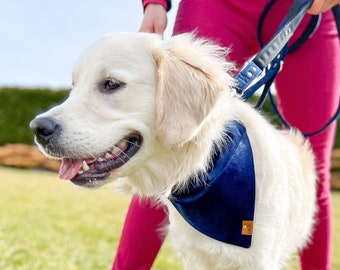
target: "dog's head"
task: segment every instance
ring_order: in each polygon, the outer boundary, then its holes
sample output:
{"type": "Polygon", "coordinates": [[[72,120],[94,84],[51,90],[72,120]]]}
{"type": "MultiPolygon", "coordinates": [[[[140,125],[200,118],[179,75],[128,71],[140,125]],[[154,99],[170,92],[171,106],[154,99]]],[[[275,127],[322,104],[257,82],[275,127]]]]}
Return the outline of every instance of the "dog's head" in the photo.
{"type": "Polygon", "coordinates": [[[147,169],[151,175],[152,168],[143,168],[152,159],[157,159],[162,151],[182,146],[194,140],[224,91],[230,87],[233,82],[227,72],[232,67],[224,59],[223,51],[216,46],[200,40],[194,40],[193,35],[180,35],[164,43],[157,35],[137,33],[123,33],[104,36],[87,49],[80,57],[74,68],[73,75],[73,87],[67,100],[61,104],[38,116],[30,124],[36,135],[35,139],[41,150],[48,156],[62,160],[59,176],[81,186],[93,187],[105,184],[109,179],[131,175],[140,169],[142,174],[147,169]]]}

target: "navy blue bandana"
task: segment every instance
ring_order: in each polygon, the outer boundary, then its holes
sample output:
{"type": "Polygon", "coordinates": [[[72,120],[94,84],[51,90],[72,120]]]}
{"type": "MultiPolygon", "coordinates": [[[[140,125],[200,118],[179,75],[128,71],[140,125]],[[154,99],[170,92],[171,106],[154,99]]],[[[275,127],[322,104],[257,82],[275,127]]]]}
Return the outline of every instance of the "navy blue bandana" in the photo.
{"type": "Polygon", "coordinates": [[[189,224],[200,232],[216,240],[241,247],[249,248],[251,244],[255,203],[255,177],[252,151],[245,127],[239,122],[234,121],[227,124],[226,131],[229,138],[226,146],[215,155],[213,165],[208,173],[200,178],[200,184],[192,184],[184,191],[173,191],[169,199],[176,209],[189,224]]]}

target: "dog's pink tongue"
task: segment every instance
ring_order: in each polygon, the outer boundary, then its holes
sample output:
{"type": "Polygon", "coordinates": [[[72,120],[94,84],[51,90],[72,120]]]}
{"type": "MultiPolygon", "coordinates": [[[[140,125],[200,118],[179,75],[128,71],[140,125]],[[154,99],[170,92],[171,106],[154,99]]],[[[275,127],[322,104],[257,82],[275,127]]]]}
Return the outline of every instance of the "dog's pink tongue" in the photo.
{"type": "Polygon", "coordinates": [[[59,170],[59,178],[61,179],[68,180],[72,179],[77,175],[79,171],[82,167],[82,160],[75,160],[67,159],[63,159],[59,170]]]}

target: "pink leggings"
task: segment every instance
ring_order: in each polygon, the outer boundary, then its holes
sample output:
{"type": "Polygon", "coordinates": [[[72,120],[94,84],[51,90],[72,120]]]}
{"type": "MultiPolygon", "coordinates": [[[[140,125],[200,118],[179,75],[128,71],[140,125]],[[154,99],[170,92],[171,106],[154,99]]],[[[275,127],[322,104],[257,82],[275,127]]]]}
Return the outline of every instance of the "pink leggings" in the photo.
{"type": "MultiPolygon", "coordinates": [[[[280,110],[291,125],[298,128],[303,132],[311,132],[320,128],[334,114],[339,103],[340,73],[340,58],[339,41],[333,17],[331,11],[323,14],[321,25],[311,38],[305,42],[301,48],[286,57],[283,70],[279,75],[276,82],[280,110]]],[[[260,50],[256,37],[258,20],[268,0],[239,1],[227,0],[181,0],[174,29],[174,35],[195,30],[198,36],[209,38],[224,47],[232,48],[228,58],[240,68],[245,61],[260,50]]],[[[140,203],[138,198],[134,197],[131,203],[114,265],[112,269],[117,270],[143,270],[150,269],[163,240],[156,231],[167,218],[165,209],[150,207],[150,201],[144,201],[140,203]]],[[[322,269],[326,270],[331,269],[332,237],[332,223],[330,181],[330,157],[335,135],[336,123],[333,123],[326,131],[310,138],[316,156],[319,179],[318,184],[318,199],[319,211],[316,228],[313,238],[313,243],[301,253],[301,264],[303,270],[322,269]]],[[[263,29],[263,38],[266,42],[273,34],[289,7],[291,1],[283,0],[278,0],[271,9],[264,22],[263,29]]],[[[297,32],[297,37],[310,18],[306,17],[297,32]]]]}

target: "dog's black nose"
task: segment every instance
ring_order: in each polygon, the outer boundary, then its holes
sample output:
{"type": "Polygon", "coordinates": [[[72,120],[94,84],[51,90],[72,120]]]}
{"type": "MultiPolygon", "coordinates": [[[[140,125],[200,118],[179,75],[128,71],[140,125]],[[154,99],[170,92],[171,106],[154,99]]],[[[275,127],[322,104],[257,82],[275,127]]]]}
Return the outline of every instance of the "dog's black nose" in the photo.
{"type": "Polygon", "coordinates": [[[30,126],[31,128],[34,132],[39,143],[44,146],[48,144],[52,138],[53,138],[58,135],[59,127],[59,126],[53,119],[45,117],[41,117],[43,118],[37,118],[31,121],[30,126]]]}

